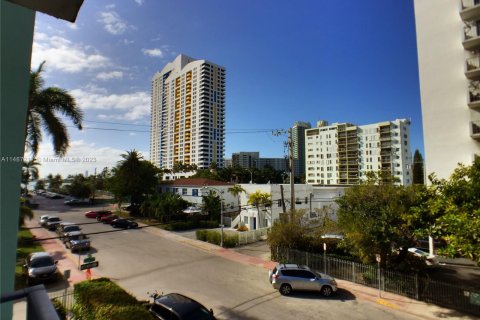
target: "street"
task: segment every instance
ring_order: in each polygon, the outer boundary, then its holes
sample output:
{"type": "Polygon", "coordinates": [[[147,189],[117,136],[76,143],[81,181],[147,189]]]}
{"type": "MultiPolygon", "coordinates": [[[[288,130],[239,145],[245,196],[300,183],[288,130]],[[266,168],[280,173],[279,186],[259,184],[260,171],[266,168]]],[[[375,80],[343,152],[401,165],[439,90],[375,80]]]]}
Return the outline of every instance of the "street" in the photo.
{"type": "MultiPolygon", "coordinates": [[[[329,298],[325,298],[315,293],[297,293],[288,297],[281,296],[268,282],[268,270],[257,266],[243,264],[206,251],[163,235],[165,231],[151,227],[134,230],[119,230],[115,232],[89,235],[92,245],[91,252],[99,263],[99,267],[93,270],[95,275],[110,278],[139,299],[148,300],[147,293],[155,290],[166,293],[177,292],[191,297],[199,301],[208,308],[212,308],[219,319],[371,319],[419,319],[401,311],[360,299],[350,292],[341,288],[337,294],[329,298]]],[[[64,221],[86,223],[96,221],[84,217],[84,212],[93,209],[109,209],[100,207],[77,207],[71,208],[63,205],[63,199],[57,200],[35,197],[40,207],[35,212],[36,221],[41,214],[57,215],[64,221]]],[[[81,225],[82,231],[87,234],[97,232],[115,230],[110,226],[99,223],[81,225]]],[[[78,255],[67,252],[65,258],[78,262],[78,255]]]]}

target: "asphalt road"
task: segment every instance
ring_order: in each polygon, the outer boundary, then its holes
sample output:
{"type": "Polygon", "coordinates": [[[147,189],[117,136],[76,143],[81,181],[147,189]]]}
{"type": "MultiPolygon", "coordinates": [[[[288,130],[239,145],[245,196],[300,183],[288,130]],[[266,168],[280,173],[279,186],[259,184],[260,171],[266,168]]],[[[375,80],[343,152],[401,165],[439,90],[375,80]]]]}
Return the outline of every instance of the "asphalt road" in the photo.
{"type": "MultiPolygon", "coordinates": [[[[333,297],[326,298],[314,293],[298,293],[288,297],[281,296],[267,281],[268,271],[259,267],[246,265],[226,259],[208,252],[177,241],[173,241],[145,229],[137,229],[90,235],[93,253],[100,265],[96,270],[97,274],[110,278],[140,299],[148,299],[147,292],[155,290],[166,293],[171,292],[178,292],[194,298],[209,308],[213,308],[218,319],[306,319],[419,319],[401,312],[370,302],[358,299],[351,293],[342,289],[333,297]]],[[[71,208],[63,205],[63,200],[53,200],[37,197],[40,207],[35,213],[36,220],[41,214],[58,215],[64,221],[80,223],[96,221],[84,217],[83,213],[93,208],[71,208]]],[[[110,226],[101,224],[86,224],[81,226],[84,233],[89,233],[114,230],[110,226]]],[[[76,260],[78,255],[67,254],[67,258],[76,260]]],[[[98,207],[94,209],[108,209],[98,207]]]]}

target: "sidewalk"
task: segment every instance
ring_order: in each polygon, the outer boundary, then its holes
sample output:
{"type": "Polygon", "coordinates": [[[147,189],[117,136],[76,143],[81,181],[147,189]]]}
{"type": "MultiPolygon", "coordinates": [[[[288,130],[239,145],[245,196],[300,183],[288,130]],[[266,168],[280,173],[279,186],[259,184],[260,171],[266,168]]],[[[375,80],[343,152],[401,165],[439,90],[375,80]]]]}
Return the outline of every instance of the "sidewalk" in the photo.
{"type": "MultiPolygon", "coordinates": [[[[402,296],[382,291],[379,297],[379,290],[342,280],[337,280],[339,288],[347,291],[354,295],[356,299],[369,301],[385,308],[397,310],[420,319],[432,320],[441,318],[456,319],[478,319],[478,317],[467,315],[454,310],[449,309],[419,301],[402,296]]],[[[272,269],[277,264],[266,257],[265,250],[260,250],[258,244],[247,245],[240,249],[224,249],[212,244],[182,236],[182,235],[155,228],[145,228],[150,232],[200,249],[239,263],[261,267],[265,269],[272,269]],[[238,251],[253,253],[255,255],[249,255],[237,252],[238,251]],[[245,249],[251,245],[252,250],[245,249]]]]}

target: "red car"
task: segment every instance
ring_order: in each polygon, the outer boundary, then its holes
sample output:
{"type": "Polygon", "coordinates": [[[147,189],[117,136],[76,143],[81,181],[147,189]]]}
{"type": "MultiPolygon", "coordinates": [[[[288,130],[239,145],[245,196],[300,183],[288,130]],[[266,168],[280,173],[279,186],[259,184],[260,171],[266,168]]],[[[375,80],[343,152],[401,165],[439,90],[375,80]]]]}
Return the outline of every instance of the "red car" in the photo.
{"type": "Polygon", "coordinates": [[[117,215],[113,214],[110,215],[104,216],[100,218],[100,221],[105,224],[111,224],[113,220],[120,218],[117,215]]]}
{"type": "Polygon", "coordinates": [[[111,211],[103,210],[101,211],[91,211],[85,212],[85,216],[88,218],[96,218],[98,221],[101,217],[105,216],[113,214],[112,213],[111,211]]]}

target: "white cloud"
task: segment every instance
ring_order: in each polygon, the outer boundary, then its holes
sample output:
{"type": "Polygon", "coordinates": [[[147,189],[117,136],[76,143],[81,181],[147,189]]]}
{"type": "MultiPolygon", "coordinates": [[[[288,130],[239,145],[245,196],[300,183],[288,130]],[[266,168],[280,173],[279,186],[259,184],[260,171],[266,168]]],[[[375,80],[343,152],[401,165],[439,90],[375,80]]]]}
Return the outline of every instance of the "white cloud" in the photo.
{"type": "Polygon", "coordinates": [[[144,1],[145,0],[133,0],[139,5],[143,5],[144,1]]]}
{"type": "Polygon", "coordinates": [[[34,38],[32,57],[32,66],[34,69],[43,61],[47,61],[47,67],[69,73],[78,73],[87,70],[92,70],[101,68],[110,65],[110,60],[89,46],[83,46],[80,44],[75,44],[63,37],[59,36],[48,36],[46,33],[36,32],[34,38]]]}
{"type": "Polygon", "coordinates": [[[64,178],[69,174],[85,174],[86,170],[90,174],[94,173],[96,167],[98,173],[105,167],[113,168],[121,159],[120,155],[126,151],[108,147],[99,147],[92,143],[88,143],[82,140],[79,140],[70,142],[70,147],[65,157],[60,158],[53,155],[51,144],[47,143],[41,143],[37,159],[41,165],[39,169],[41,178],[51,174],[61,174],[64,178]]]}
{"type": "Polygon", "coordinates": [[[133,40],[123,39],[123,43],[126,45],[129,45],[134,43],[136,41],[133,40]]]}
{"type": "Polygon", "coordinates": [[[78,30],[78,25],[75,23],[73,23],[67,22],[67,27],[73,30],[78,30]]]}
{"type": "Polygon", "coordinates": [[[160,58],[164,57],[164,54],[162,50],[158,48],[153,48],[155,49],[142,49],[143,54],[148,56],[155,57],[160,57],[160,58]]]}
{"type": "Polygon", "coordinates": [[[107,81],[113,79],[119,79],[123,78],[123,72],[119,71],[113,71],[109,72],[102,72],[98,74],[97,74],[96,78],[103,81],[107,81]]]}
{"type": "Polygon", "coordinates": [[[128,26],[126,22],[121,19],[117,12],[113,11],[108,11],[110,12],[101,12],[100,15],[101,17],[99,21],[103,23],[104,27],[107,31],[108,32],[114,35],[117,35],[122,34],[127,30],[128,26]]]}
{"type": "Polygon", "coordinates": [[[85,110],[108,110],[112,111],[112,116],[108,115],[106,116],[113,119],[132,120],[138,120],[146,117],[150,115],[150,95],[146,92],[141,91],[125,94],[109,94],[103,89],[90,86],[83,89],[76,89],[69,91],[76,99],[78,106],[85,110]]]}

